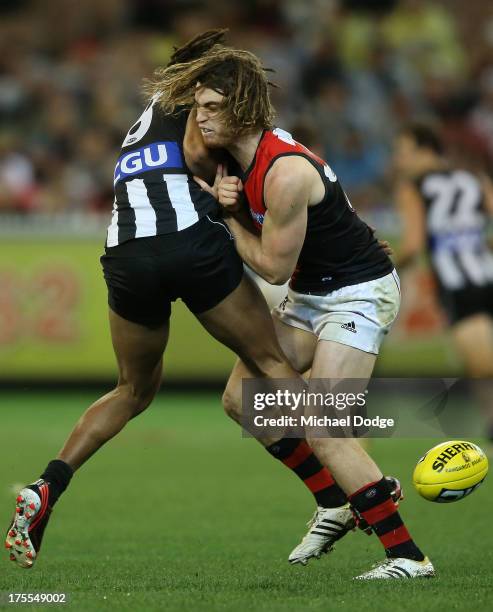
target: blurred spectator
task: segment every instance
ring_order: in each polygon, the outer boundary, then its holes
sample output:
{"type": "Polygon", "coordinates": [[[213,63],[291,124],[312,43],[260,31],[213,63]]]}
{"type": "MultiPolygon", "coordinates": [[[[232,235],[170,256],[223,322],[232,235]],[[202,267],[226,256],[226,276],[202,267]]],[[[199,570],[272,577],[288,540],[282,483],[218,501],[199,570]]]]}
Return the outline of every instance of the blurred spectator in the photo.
{"type": "Polygon", "coordinates": [[[393,48],[399,51],[414,67],[420,74],[427,74],[429,70],[446,72],[448,74],[461,75],[465,73],[467,63],[464,49],[458,38],[457,29],[453,16],[446,8],[431,0],[401,0],[396,7],[382,22],[382,34],[387,43],[393,48]]]}
{"type": "Polygon", "coordinates": [[[33,165],[27,155],[17,148],[17,145],[13,137],[5,136],[0,142],[0,211],[23,213],[32,211],[36,206],[36,185],[33,165]]]}
{"type": "Polygon", "coordinates": [[[334,41],[329,38],[324,38],[309,58],[302,70],[301,80],[301,84],[303,92],[308,99],[312,98],[319,95],[325,84],[330,84],[331,81],[336,81],[341,79],[343,74],[343,67],[337,53],[337,50],[334,41]]]}
{"type": "Polygon", "coordinates": [[[384,177],[386,171],[388,158],[382,146],[369,140],[365,141],[361,132],[353,128],[349,128],[343,141],[341,150],[331,157],[330,165],[350,195],[356,209],[367,208],[376,197],[376,187],[384,177]]]}
{"type": "Polygon", "coordinates": [[[480,85],[480,98],[478,104],[471,114],[470,119],[472,129],[481,137],[484,139],[489,158],[493,161],[493,65],[483,73],[480,85]]]}

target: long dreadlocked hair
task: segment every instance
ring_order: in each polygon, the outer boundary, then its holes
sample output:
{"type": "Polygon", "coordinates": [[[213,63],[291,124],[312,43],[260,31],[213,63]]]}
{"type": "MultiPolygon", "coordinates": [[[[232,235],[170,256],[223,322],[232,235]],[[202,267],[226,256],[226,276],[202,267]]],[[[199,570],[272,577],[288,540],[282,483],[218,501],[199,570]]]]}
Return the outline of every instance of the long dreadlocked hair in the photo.
{"type": "Polygon", "coordinates": [[[203,55],[215,45],[224,43],[224,38],[229,29],[210,29],[194,37],[181,47],[174,47],[174,51],[166,67],[181,63],[185,63],[197,59],[203,55]]]}
{"type": "Polygon", "coordinates": [[[196,85],[212,89],[224,95],[220,112],[229,127],[237,134],[244,133],[260,128],[271,128],[275,112],[270,100],[269,86],[276,86],[268,81],[266,74],[269,70],[264,69],[259,59],[253,54],[247,51],[234,49],[215,44],[201,56],[191,61],[172,64],[165,68],[156,70],[153,81],[146,82],[145,90],[149,95],[157,97],[159,106],[168,114],[175,114],[179,108],[190,107],[194,102],[196,85]]]}

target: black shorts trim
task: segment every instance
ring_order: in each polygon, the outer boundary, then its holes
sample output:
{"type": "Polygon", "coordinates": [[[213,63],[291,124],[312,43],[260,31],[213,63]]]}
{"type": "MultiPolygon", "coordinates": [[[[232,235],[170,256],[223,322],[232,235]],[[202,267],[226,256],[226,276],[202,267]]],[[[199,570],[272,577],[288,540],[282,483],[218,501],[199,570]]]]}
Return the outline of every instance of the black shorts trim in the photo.
{"type": "Polygon", "coordinates": [[[111,309],[125,319],[149,327],[157,327],[167,322],[171,313],[171,302],[180,298],[195,315],[212,309],[237,288],[243,276],[243,264],[235,248],[233,239],[227,227],[219,217],[208,214],[192,226],[181,231],[168,234],[134,239],[117,246],[105,249],[101,262],[108,291],[108,303],[111,309]]]}

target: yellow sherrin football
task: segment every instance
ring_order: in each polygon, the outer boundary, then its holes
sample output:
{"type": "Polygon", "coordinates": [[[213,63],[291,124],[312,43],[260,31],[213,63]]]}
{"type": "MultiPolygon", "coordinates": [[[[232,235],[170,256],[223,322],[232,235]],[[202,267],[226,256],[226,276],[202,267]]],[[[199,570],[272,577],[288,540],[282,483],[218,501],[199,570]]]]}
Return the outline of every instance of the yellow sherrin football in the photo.
{"type": "Polygon", "coordinates": [[[488,460],[482,449],[472,442],[460,441],[447,441],[432,448],[420,459],[413,473],[413,482],[416,489],[421,496],[428,500],[441,503],[458,501],[473,492],[484,480],[488,471],[488,460]]]}

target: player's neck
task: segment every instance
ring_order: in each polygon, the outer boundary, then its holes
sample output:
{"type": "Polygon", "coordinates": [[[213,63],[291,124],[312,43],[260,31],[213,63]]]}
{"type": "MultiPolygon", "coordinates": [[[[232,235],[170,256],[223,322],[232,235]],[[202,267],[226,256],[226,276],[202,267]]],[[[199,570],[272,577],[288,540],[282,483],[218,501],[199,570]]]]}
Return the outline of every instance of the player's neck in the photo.
{"type": "Polygon", "coordinates": [[[423,174],[429,172],[446,169],[447,165],[447,161],[444,157],[435,155],[427,155],[422,158],[421,164],[420,162],[419,167],[419,174],[423,174]]]}
{"type": "Polygon", "coordinates": [[[238,163],[243,171],[247,170],[253,160],[264,131],[260,129],[255,132],[240,136],[232,143],[228,146],[228,150],[238,163]]]}

